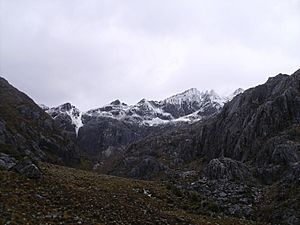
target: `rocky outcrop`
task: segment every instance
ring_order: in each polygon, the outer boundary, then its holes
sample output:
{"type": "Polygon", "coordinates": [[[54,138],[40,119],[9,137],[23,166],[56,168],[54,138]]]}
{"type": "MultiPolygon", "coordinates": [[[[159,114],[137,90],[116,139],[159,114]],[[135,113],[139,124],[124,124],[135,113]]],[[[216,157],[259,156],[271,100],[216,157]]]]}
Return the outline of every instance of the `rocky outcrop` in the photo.
{"type": "Polygon", "coordinates": [[[17,162],[15,158],[3,153],[0,153],[0,170],[1,168],[7,170],[8,170],[14,166],[15,166],[17,162]]]}
{"type": "Polygon", "coordinates": [[[36,164],[35,164],[27,157],[26,157],[21,160],[14,166],[10,169],[10,170],[21,174],[31,179],[38,179],[42,177],[42,173],[36,164]]]}
{"type": "Polygon", "coordinates": [[[180,189],[194,191],[204,196],[200,205],[202,211],[212,214],[232,216],[238,217],[249,218],[255,218],[255,214],[256,204],[261,200],[262,194],[262,188],[258,186],[253,185],[242,182],[237,182],[230,180],[226,179],[211,179],[203,178],[189,184],[185,184],[179,187],[182,188],[180,189]]]}
{"type": "Polygon", "coordinates": [[[250,179],[251,175],[251,173],[249,169],[246,165],[241,162],[233,160],[229,158],[216,158],[218,159],[213,159],[209,162],[204,171],[205,175],[208,179],[218,179],[239,180],[243,180],[250,179]]]}

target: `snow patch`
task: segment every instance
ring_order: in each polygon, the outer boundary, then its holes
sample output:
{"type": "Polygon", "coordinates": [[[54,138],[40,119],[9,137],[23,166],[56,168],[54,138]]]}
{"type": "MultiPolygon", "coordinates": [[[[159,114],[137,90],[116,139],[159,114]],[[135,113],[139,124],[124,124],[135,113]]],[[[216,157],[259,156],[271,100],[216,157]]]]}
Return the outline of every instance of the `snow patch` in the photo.
{"type": "Polygon", "coordinates": [[[78,136],[78,132],[80,128],[84,125],[82,121],[82,117],[83,113],[78,109],[74,106],[69,103],[66,103],[57,107],[51,108],[46,109],[46,112],[51,115],[54,119],[61,114],[65,114],[69,116],[71,119],[72,125],[74,125],[76,134],[76,136],[78,136]]]}
{"type": "Polygon", "coordinates": [[[158,125],[165,124],[170,122],[170,120],[163,120],[157,117],[156,117],[151,120],[147,120],[143,121],[144,126],[145,125],[152,126],[158,125]]]}

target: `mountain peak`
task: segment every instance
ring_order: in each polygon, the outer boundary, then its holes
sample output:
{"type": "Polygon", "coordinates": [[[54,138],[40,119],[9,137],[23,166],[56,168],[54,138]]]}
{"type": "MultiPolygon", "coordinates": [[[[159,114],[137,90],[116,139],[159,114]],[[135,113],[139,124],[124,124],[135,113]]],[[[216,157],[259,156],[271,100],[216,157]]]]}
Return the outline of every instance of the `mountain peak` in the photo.
{"type": "Polygon", "coordinates": [[[201,99],[202,94],[198,89],[194,88],[191,88],[183,92],[172,96],[162,101],[165,103],[174,104],[182,104],[182,102],[187,101],[200,101],[201,99]]]}
{"type": "Polygon", "coordinates": [[[237,95],[243,93],[244,91],[244,89],[240,88],[239,88],[233,92],[233,95],[237,95]]]}
{"type": "Polygon", "coordinates": [[[205,95],[208,96],[213,99],[220,99],[221,97],[215,92],[216,91],[212,89],[207,91],[206,90],[205,95]]]}
{"type": "Polygon", "coordinates": [[[61,119],[61,120],[65,117],[63,116],[67,116],[71,119],[71,123],[74,127],[77,136],[78,134],[79,128],[83,126],[82,119],[82,112],[77,108],[73,105],[70,103],[68,102],[56,107],[46,109],[48,108],[43,109],[55,119],[56,117],[61,119]]]}
{"type": "Polygon", "coordinates": [[[109,104],[113,105],[121,105],[121,103],[119,99],[117,99],[109,104]]]}
{"type": "Polygon", "coordinates": [[[197,94],[201,92],[196,88],[192,88],[188,89],[182,93],[188,93],[197,94]]]}
{"type": "Polygon", "coordinates": [[[239,88],[232,93],[232,94],[227,97],[227,101],[231,101],[234,97],[244,92],[244,89],[240,88],[239,88]]]}
{"type": "Polygon", "coordinates": [[[148,100],[144,98],[142,99],[137,103],[139,104],[143,104],[147,102],[148,102],[148,100]]]}
{"type": "Polygon", "coordinates": [[[72,104],[68,102],[66,103],[65,103],[59,106],[58,108],[62,111],[64,112],[67,111],[71,110],[74,106],[72,106],[72,104]]]}

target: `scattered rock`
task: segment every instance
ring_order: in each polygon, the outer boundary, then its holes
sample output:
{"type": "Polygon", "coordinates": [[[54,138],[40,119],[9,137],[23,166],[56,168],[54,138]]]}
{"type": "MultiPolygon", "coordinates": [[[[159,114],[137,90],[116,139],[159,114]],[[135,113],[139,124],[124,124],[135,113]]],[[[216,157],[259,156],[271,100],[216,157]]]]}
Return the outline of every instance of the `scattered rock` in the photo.
{"type": "Polygon", "coordinates": [[[0,168],[2,168],[6,170],[8,170],[14,166],[16,165],[16,159],[4,153],[0,153],[0,168]]]}
{"type": "Polygon", "coordinates": [[[154,158],[152,157],[146,157],[146,158],[142,160],[139,164],[130,171],[129,175],[134,178],[138,178],[142,177],[146,179],[149,179],[153,177],[154,176],[158,175],[158,174],[166,169],[163,165],[154,158]]]}
{"type": "Polygon", "coordinates": [[[202,211],[210,212],[217,212],[217,215],[222,215],[235,216],[243,218],[249,218],[254,215],[254,206],[261,198],[261,188],[254,185],[248,184],[244,182],[237,182],[226,179],[210,180],[205,177],[197,181],[187,185],[183,185],[182,188],[189,191],[195,191],[203,196],[202,204],[202,211]]]}

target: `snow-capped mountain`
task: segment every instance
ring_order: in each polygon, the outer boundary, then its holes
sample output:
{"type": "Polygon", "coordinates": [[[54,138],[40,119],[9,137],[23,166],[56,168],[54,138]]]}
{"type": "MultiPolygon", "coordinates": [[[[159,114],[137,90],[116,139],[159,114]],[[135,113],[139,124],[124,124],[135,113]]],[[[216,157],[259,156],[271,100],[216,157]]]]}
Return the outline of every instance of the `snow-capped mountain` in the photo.
{"type": "Polygon", "coordinates": [[[100,108],[87,111],[84,115],[87,117],[108,117],[128,122],[139,123],[143,125],[155,125],[173,122],[192,122],[200,120],[204,117],[210,116],[218,112],[228,100],[230,98],[222,98],[214,90],[202,92],[194,88],[193,88],[186,91],[161,101],[150,101],[143,99],[134,105],[130,106],[117,100],[107,105],[100,108]]]}
{"type": "Polygon", "coordinates": [[[82,112],[77,108],[69,103],[66,103],[57,107],[51,108],[44,105],[40,105],[43,109],[59,122],[60,126],[71,129],[75,127],[76,135],[83,124],[93,118],[109,118],[114,119],[128,123],[133,123],[145,126],[151,126],[169,123],[185,122],[192,123],[213,115],[219,112],[219,111],[227,101],[231,100],[234,96],[243,92],[243,89],[237,89],[234,93],[227,97],[221,97],[213,90],[201,92],[195,88],[192,88],[161,101],[150,101],[143,99],[134,105],[128,105],[118,100],[112,102],[99,108],[90,110],[86,112],[82,112]]]}
{"type": "MultiPolygon", "coordinates": [[[[83,151],[91,155],[99,156],[108,149],[115,148],[132,143],[149,135],[154,134],[159,130],[174,128],[183,124],[196,122],[212,116],[218,113],[226,102],[233,98],[233,94],[228,97],[220,97],[214,90],[202,92],[193,88],[160,101],[151,101],[143,99],[134,105],[128,105],[117,100],[98,108],[82,112],[77,108],[69,103],[66,103],[57,107],[51,108],[44,106],[40,106],[53,117],[57,125],[72,138],[76,139],[77,142],[83,151]]],[[[241,89],[234,94],[241,93],[241,89]]]]}
{"type": "Polygon", "coordinates": [[[83,126],[82,117],[82,112],[77,108],[69,103],[64,104],[57,107],[50,108],[44,105],[39,105],[58,123],[61,128],[64,128],[64,130],[73,131],[74,128],[77,136],[79,129],[83,126]]]}

